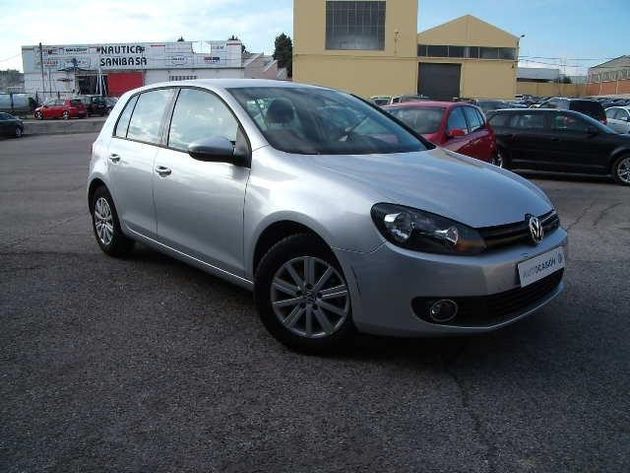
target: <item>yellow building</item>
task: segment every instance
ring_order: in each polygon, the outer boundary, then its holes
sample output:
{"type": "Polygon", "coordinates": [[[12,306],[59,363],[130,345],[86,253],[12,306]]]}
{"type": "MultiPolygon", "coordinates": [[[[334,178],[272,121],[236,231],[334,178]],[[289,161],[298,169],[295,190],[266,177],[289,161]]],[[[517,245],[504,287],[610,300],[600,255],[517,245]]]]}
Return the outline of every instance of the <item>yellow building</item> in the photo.
{"type": "Polygon", "coordinates": [[[389,96],[420,93],[435,99],[470,98],[513,98],[516,92],[516,72],[519,38],[468,14],[467,15],[421,33],[417,34],[418,0],[294,0],[294,40],[293,77],[295,81],[326,86],[349,91],[365,97],[384,95],[389,96]]]}
{"type": "Polygon", "coordinates": [[[349,91],[365,97],[384,94],[391,95],[415,93],[417,86],[418,60],[417,55],[417,23],[418,5],[417,0],[365,0],[359,1],[325,0],[294,0],[294,37],[293,80],[301,82],[322,85],[349,91]]]}
{"type": "Polygon", "coordinates": [[[432,98],[449,99],[454,97],[477,98],[514,98],[516,91],[516,79],[519,38],[473,16],[466,15],[418,34],[419,78],[419,92],[432,98]]]}

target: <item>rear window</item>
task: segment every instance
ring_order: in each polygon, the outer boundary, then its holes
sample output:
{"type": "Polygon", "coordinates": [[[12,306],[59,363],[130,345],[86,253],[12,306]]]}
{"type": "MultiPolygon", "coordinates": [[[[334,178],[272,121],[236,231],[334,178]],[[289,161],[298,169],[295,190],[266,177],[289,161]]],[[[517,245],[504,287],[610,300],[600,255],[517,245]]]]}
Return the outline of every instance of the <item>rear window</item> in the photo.
{"type": "Polygon", "coordinates": [[[419,134],[431,134],[437,132],[440,126],[445,110],[445,108],[438,107],[424,108],[411,107],[407,108],[403,108],[389,109],[388,112],[395,117],[403,122],[419,134]]]}
{"type": "Polygon", "coordinates": [[[570,105],[570,109],[590,116],[598,120],[605,120],[606,118],[604,110],[601,104],[597,102],[593,101],[583,100],[573,100],[570,105]]]}

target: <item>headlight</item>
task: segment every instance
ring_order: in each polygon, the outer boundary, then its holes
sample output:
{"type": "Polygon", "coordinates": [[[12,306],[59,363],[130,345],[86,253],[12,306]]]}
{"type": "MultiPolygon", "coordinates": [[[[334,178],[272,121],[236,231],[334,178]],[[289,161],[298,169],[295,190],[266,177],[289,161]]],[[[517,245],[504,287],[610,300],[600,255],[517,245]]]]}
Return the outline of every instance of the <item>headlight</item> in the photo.
{"type": "Polygon", "coordinates": [[[400,247],[431,253],[473,255],[483,252],[486,248],[484,240],[476,230],[463,224],[441,216],[420,210],[394,204],[379,203],[372,207],[371,216],[377,227],[386,239],[400,247]]]}

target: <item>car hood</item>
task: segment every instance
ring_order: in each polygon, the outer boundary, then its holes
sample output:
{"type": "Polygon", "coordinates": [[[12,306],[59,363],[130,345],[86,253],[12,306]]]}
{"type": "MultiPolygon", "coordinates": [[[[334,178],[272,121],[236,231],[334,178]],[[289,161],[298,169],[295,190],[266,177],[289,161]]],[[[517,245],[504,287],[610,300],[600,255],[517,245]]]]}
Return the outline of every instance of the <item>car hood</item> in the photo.
{"type": "Polygon", "coordinates": [[[526,214],[541,215],[550,211],[553,207],[546,195],[535,185],[521,177],[492,165],[440,148],[414,153],[376,155],[322,156],[309,156],[309,165],[317,167],[334,179],[342,178],[353,183],[364,192],[371,192],[374,203],[378,201],[401,204],[441,215],[476,228],[524,221],[526,214]]]}

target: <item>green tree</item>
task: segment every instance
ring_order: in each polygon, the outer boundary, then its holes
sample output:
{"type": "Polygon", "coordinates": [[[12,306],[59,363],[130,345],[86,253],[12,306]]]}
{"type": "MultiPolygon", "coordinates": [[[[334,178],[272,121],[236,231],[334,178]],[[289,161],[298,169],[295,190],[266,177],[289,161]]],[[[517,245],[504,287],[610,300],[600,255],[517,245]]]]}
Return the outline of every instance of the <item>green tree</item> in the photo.
{"type": "Polygon", "coordinates": [[[278,66],[282,68],[286,68],[287,70],[288,77],[292,77],[292,68],[293,48],[292,41],[290,37],[284,33],[282,33],[275,38],[275,47],[273,55],[273,58],[278,61],[278,66]]]}

